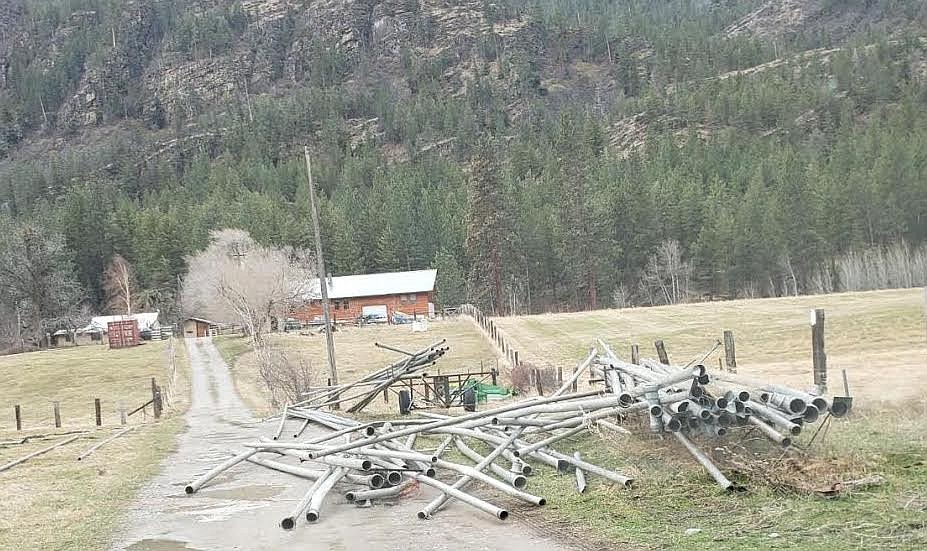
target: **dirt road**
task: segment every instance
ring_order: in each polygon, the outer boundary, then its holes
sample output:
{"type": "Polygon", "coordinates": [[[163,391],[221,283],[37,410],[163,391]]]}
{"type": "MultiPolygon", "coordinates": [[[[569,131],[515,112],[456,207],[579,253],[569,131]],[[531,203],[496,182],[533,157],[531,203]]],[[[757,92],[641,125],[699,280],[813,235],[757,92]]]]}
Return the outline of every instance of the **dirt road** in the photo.
{"type": "Polygon", "coordinates": [[[224,473],[192,497],[184,495],[184,485],[229,455],[230,450],[242,449],[240,444],[274,432],[273,423],[256,423],[236,393],[227,366],[209,339],[186,340],[192,371],[192,407],[187,414],[188,430],[180,437],[178,450],[166,460],[162,473],[145,487],[127,516],[113,549],[132,551],[221,550],[269,550],[290,547],[305,550],[389,550],[409,547],[418,550],[507,550],[558,551],[568,549],[540,535],[529,534],[519,523],[499,521],[454,503],[429,522],[416,519],[416,512],[435,495],[429,488],[393,506],[381,505],[361,510],[338,495],[330,495],[318,524],[300,523],[294,531],[283,531],[278,525],[311,485],[310,481],[271,471],[247,463],[224,473]]]}

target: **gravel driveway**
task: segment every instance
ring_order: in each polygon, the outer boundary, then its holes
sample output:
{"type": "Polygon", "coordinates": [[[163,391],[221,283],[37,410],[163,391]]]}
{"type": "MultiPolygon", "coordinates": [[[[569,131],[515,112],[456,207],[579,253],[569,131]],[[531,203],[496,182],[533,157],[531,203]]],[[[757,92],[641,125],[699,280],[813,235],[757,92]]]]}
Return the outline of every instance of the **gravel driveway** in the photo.
{"type": "Polygon", "coordinates": [[[498,521],[456,502],[450,505],[429,521],[418,520],[415,513],[436,494],[428,487],[394,505],[379,504],[371,508],[358,508],[336,493],[328,497],[319,522],[311,525],[302,520],[293,531],[283,531],[278,525],[307,490],[312,482],[245,463],[225,472],[193,496],[184,495],[184,485],[229,455],[230,450],[241,449],[240,444],[274,432],[273,423],[262,424],[253,418],[235,390],[227,365],[209,339],[186,339],[192,372],[192,405],[186,416],[188,429],[179,439],[177,451],[166,459],[161,473],[144,488],[125,518],[113,549],[132,551],[221,550],[265,550],[290,548],[304,550],[391,550],[396,549],[465,551],[472,550],[510,550],[559,551],[568,548],[541,535],[529,533],[521,524],[498,521]]]}

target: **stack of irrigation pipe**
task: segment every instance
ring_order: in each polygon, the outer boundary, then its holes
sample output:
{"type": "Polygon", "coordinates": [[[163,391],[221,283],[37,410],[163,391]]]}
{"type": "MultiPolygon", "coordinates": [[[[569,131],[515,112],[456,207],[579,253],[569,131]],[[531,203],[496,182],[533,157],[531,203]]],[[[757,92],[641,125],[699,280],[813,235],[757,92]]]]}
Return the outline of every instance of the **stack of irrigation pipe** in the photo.
{"type": "Polygon", "coordinates": [[[405,378],[414,377],[414,373],[432,365],[450,349],[444,346],[446,339],[441,340],[415,352],[410,352],[380,343],[374,343],[376,347],[402,354],[404,358],[349,384],[323,387],[312,389],[304,395],[304,400],[297,405],[303,407],[317,409],[350,402],[352,404],[348,411],[354,413],[361,411],[385,389],[405,378]],[[348,394],[352,390],[357,390],[352,394],[348,394]]]}
{"type": "Polygon", "coordinates": [[[713,477],[721,487],[731,491],[737,489],[692,441],[695,436],[722,437],[739,427],[756,430],[766,438],[784,448],[792,446],[792,438],[800,434],[805,426],[821,419],[824,412],[834,417],[844,417],[849,410],[847,401],[831,400],[783,385],[765,382],[725,372],[708,372],[702,365],[679,367],[645,359],[636,364],[621,361],[603,341],[599,340],[598,347],[603,353],[596,358],[593,374],[605,382],[607,388],[628,404],[647,403],[650,412],[649,427],[653,433],[671,433],[713,477]],[[672,381],[676,384],[667,386],[659,383],[672,381]]]}
{"type": "Polygon", "coordinates": [[[306,402],[285,407],[275,437],[248,442],[230,457],[187,485],[186,492],[192,495],[227,468],[267,468],[303,481],[304,497],[280,519],[284,530],[319,520],[327,506],[335,499],[365,505],[383,500],[403,499],[415,487],[430,486],[438,494],[418,511],[417,517],[428,520],[453,500],[504,521],[509,515],[507,506],[514,501],[542,507],[549,498],[532,491],[531,475],[546,467],[573,476],[578,493],[602,481],[627,489],[635,481],[613,465],[597,464],[571,447],[572,438],[590,430],[630,434],[639,427],[657,435],[672,434],[726,491],[738,489],[694,443],[700,438],[722,439],[737,428],[756,431],[780,445],[791,446],[791,438],[826,411],[835,416],[846,414],[826,399],[780,385],[767,384],[724,373],[709,373],[703,365],[671,366],[644,359],[637,364],[621,361],[603,341],[594,346],[568,379],[550,396],[525,398],[488,409],[456,416],[429,412],[378,421],[361,421],[320,408],[348,398],[336,397],[352,388],[373,387],[372,393],[443,354],[440,341],[357,382],[313,395],[306,402]],[[584,374],[604,383],[591,391],[568,392],[584,374]],[[288,423],[299,429],[285,432],[288,423]]]}

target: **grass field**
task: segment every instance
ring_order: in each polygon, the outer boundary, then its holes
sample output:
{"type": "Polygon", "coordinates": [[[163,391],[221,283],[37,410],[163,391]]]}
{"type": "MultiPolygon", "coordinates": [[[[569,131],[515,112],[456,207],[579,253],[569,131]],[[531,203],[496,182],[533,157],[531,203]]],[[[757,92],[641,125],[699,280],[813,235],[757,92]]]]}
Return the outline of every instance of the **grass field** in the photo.
{"type": "Polygon", "coordinates": [[[0,463],[7,462],[48,446],[64,438],[63,433],[86,430],[76,441],[0,473],[0,486],[5,493],[0,508],[0,549],[34,550],[63,549],[106,549],[116,523],[140,486],[159,470],[159,463],[173,447],[176,435],[184,426],[180,413],[188,406],[188,373],[183,343],[175,347],[176,378],[174,383],[172,408],[160,422],[153,423],[150,414],[146,423],[141,412],[130,418],[129,425],[139,425],[133,431],[106,445],[79,463],[75,458],[94,444],[119,429],[118,400],[133,408],[151,399],[150,379],[155,376],[164,390],[168,388],[169,369],[168,342],[156,342],[129,349],[111,350],[103,346],[86,346],[0,357],[0,404],[4,413],[0,433],[0,463]],[[12,405],[18,403],[23,407],[24,431],[14,431],[12,405]],[[94,428],[93,400],[100,396],[103,406],[103,428],[94,428]],[[51,400],[61,402],[62,429],[54,429],[51,400]],[[26,435],[31,439],[25,443],[18,444],[26,435]]]}
{"type": "MultiPolygon", "coordinates": [[[[574,366],[583,357],[596,338],[605,339],[620,357],[628,359],[631,343],[639,344],[643,357],[656,357],[652,342],[663,338],[672,362],[682,364],[702,356],[727,329],[734,331],[739,373],[769,377],[802,388],[812,384],[811,363],[810,310],[817,308],[825,309],[826,346],[831,393],[842,393],[841,369],[847,370],[852,392],[864,407],[875,406],[882,401],[896,402],[909,399],[922,399],[927,391],[927,336],[923,289],[912,289],[791,298],[731,301],[672,306],[501,318],[493,320],[525,360],[540,365],[574,366]]],[[[719,352],[709,360],[717,367],[719,352]]]]}
{"type": "MultiPolygon", "coordinates": [[[[361,327],[346,327],[334,333],[337,364],[340,382],[349,382],[401,358],[400,354],[374,347],[375,341],[410,351],[418,350],[442,339],[447,339],[450,349],[429,372],[434,374],[479,371],[481,364],[487,368],[495,364],[496,354],[490,345],[467,319],[431,321],[428,332],[413,333],[409,325],[393,326],[381,325],[361,327]]],[[[249,407],[259,415],[268,415],[274,412],[245,338],[226,336],[213,339],[216,345],[233,370],[236,386],[249,407]]],[[[325,384],[329,375],[324,334],[308,336],[289,334],[275,334],[270,336],[272,344],[296,353],[311,363],[316,384],[325,384]]],[[[376,399],[370,409],[375,412],[382,402],[376,399]]],[[[388,408],[391,413],[397,409],[394,401],[388,408]]]]}

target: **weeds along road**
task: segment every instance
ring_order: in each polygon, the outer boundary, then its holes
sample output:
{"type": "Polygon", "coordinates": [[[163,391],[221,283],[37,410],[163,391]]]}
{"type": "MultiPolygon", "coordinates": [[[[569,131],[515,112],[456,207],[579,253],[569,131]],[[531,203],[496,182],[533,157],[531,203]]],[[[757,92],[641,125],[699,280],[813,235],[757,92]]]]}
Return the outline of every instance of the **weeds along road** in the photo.
{"type": "Polygon", "coordinates": [[[192,405],[186,416],[188,430],[179,437],[177,450],[165,460],[161,473],[145,486],[125,517],[113,548],[126,551],[221,550],[264,550],[292,548],[306,550],[388,550],[406,548],[421,550],[509,550],[558,551],[567,548],[542,536],[530,533],[514,522],[503,523],[459,503],[453,503],[429,521],[418,520],[415,513],[436,494],[426,488],[392,506],[380,504],[370,508],[360,508],[348,502],[336,491],[328,497],[319,522],[309,525],[303,518],[293,531],[284,531],[279,526],[313,482],[245,463],[225,472],[191,497],[184,494],[184,485],[230,455],[231,450],[243,449],[241,444],[274,432],[274,422],[262,423],[254,419],[236,392],[227,366],[209,339],[186,340],[192,375],[192,405]]]}

